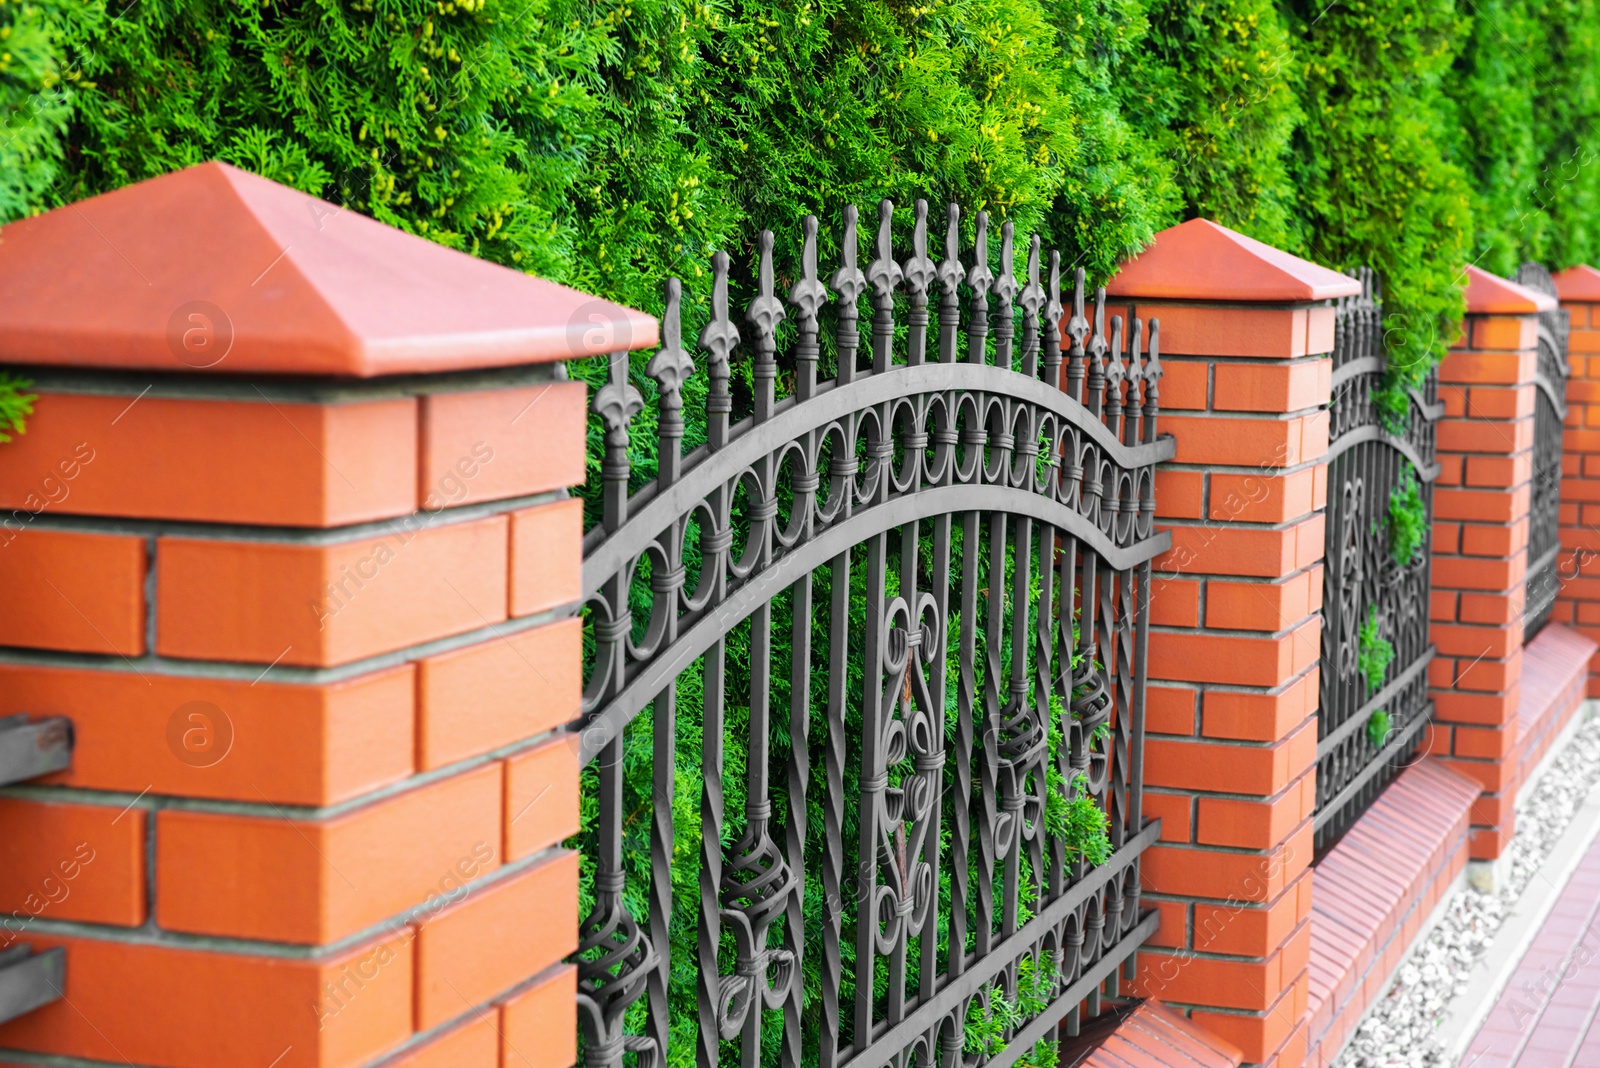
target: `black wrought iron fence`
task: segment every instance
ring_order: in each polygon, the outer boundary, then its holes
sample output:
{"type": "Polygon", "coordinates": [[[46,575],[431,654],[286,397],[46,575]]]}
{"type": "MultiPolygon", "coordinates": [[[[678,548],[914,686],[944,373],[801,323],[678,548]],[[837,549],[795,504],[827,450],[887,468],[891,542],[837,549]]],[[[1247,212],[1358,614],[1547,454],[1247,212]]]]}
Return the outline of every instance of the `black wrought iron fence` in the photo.
{"type": "Polygon", "coordinates": [[[846,213],[840,263],[825,285],[817,271],[814,217],[785,301],[776,292],[772,234],[763,233],[743,325],[728,310],[729,259],[716,255],[711,317],[698,337],[704,373],[681,341],[680,287],[668,283],[660,349],[649,361],[659,448],[657,476],[630,493],[629,439],[646,401],[621,354],[592,406],[604,422],[603,517],[584,543],[585,632],[590,663],[581,732],[586,816],[579,982],[585,1064],[685,1062],[864,1068],[1018,1062],[1115,992],[1156,918],[1139,910],[1139,856],[1159,832],[1140,812],[1149,563],[1171,540],[1154,531],[1154,464],[1174,454],[1171,438],[1158,438],[1157,325],[1105,323],[1103,291],[1088,322],[1080,271],[1065,332],[1056,253],[1043,284],[1037,238],[1019,286],[1008,223],[993,272],[984,213],[963,250],[957,207],[950,206],[942,263],[927,255],[926,206],[919,201],[908,255],[896,259],[889,204],[881,205],[876,257],[858,270],[854,208],[846,213]],[[870,364],[860,366],[857,300],[871,291],[870,364]],[[839,356],[831,379],[818,376],[827,334],[839,356]],[[793,339],[780,350],[778,324],[788,318],[793,339]]]}
{"type": "MultiPolygon", "coordinates": [[[[1535,393],[1534,434],[1524,614],[1524,641],[1531,640],[1550,619],[1558,592],[1559,506],[1568,366],[1569,311],[1558,307],[1539,314],[1535,393]]],[[[1514,281],[1555,298],[1557,290],[1548,271],[1537,263],[1523,263],[1514,281]]]]}
{"type": "Polygon", "coordinates": [[[1426,669],[1434,654],[1429,635],[1432,484],[1437,475],[1434,426],[1443,409],[1437,402],[1437,373],[1429,373],[1420,389],[1388,386],[1380,280],[1370,269],[1359,269],[1362,293],[1338,301],[1332,387],[1324,583],[1315,846],[1319,853],[1328,849],[1405,765],[1432,712],[1426,669]]]}

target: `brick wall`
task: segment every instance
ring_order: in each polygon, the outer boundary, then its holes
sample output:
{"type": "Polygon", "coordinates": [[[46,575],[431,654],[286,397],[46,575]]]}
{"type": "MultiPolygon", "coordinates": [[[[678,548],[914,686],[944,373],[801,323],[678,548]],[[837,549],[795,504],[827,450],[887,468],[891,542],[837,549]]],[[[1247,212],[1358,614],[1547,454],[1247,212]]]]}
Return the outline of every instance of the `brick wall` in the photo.
{"type": "MultiPolygon", "coordinates": [[[[1600,641],[1600,271],[1583,264],[1554,276],[1561,305],[1570,315],[1566,422],[1560,514],[1562,552],[1557,571],[1561,584],[1553,619],[1573,627],[1591,639],[1600,641]]],[[[1590,663],[1587,697],[1600,697],[1600,656],[1590,663]]]]}
{"type": "Polygon", "coordinates": [[[1158,518],[1173,530],[1173,549],[1156,563],[1152,593],[1145,812],[1163,819],[1161,843],[1145,854],[1143,899],[1163,916],[1151,950],[1140,955],[1139,993],[1187,1008],[1192,1019],[1240,1047],[1248,1063],[1298,1064],[1304,1052],[1320,649],[1325,480],[1335,314],[1327,298],[1360,290],[1355,281],[1198,220],[1166,232],[1110,285],[1111,292],[1143,317],[1161,319],[1163,429],[1178,438],[1177,459],[1157,477],[1158,518]],[[1186,263],[1205,266],[1204,279],[1180,293],[1162,284],[1186,263]]]}
{"type": "Polygon", "coordinates": [[[1536,292],[1468,267],[1467,291],[1468,313],[1462,333],[1439,368],[1439,396],[1446,412],[1437,425],[1437,455],[1442,470],[1435,484],[1432,574],[1431,634],[1439,654],[1430,666],[1431,695],[1436,709],[1427,747],[1461,773],[1479,782],[1484,792],[1473,809],[1470,856],[1483,861],[1497,858],[1514,832],[1517,772],[1515,750],[1523,650],[1523,614],[1532,466],[1537,310],[1554,302],[1536,292]]]}
{"type": "MultiPolygon", "coordinates": [[[[67,715],[77,735],[71,770],[0,792],[0,945],[66,946],[66,997],[0,1028],[0,1050],[168,1068],[422,1066],[566,1068],[576,1059],[575,971],[562,961],[577,948],[578,861],[561,843],[578,829],[577,749],[564,727],[579,713],[581,509],[567,488],[584,480],[585,391],[548,362],[475,372],[443,370],[376,379],[121,373],[118,354],[136,348],[136,320],[80,368],[34,369],[38,409],[0,464],[0,583],[12,593],[0,627],[0,712],[67,715]]],[[[335,307],[379,293],[403,301],[411,278],[402,256],[393,275],[359,273],[319,291],[335,307]]],[[[476,341],[451,332],[445,363],[459,365],[476,341]]],[[[166,265],[199,285],[212,265],[166,265]]],[[[302,234],[303,256],[343,255],[302,234]]],[[[452,258],[425,276],[448,290],[452,258]]],[[[530,337],[549,307],[525,305],[530,337]]],[[[425,349],[429,324],[411,323],[425,349]]]]}

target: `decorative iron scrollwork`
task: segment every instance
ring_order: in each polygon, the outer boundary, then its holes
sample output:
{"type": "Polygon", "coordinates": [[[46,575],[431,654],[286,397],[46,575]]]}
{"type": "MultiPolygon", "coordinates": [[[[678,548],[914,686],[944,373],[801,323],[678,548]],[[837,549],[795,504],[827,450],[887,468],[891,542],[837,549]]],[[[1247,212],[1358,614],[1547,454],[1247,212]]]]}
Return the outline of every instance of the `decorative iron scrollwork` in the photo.
{"type": "Polygon", "coordinates": [[[1325,852],[1406,764],[1433,709],[1426,689],[1426,668],[1434,653],[1428,632],[1429,564],[1428,532],[1433,482],[1437,474],[1433,426],[1443,411],[1436,399],[1436,371],[1409,393],[1403,415],[1374,400],[1387,383],[1380,280],[1365,267],[1351,273],[1362,282],[1361,292],[1337,301],[1330,428],[1327,525],[1329,534],[1324,579],[1315,845],[1325,852]],[[1422,542],[1404,559],[1398,559],[1391,516],[1413,493],[1421,505],[1422,542]],[[1364,642],[1375,651],[1379,641],[1390,644],[1394,656],[1380,677],[1362,672],[1364,642]]]}
{"type": "Polygon", "coordinates": [[[715,1067],[733,1041],[747,1066],[763,1062],[774,1026],[783,1066],[978,1068],[990,1055],[964,1049],[967,1016],[986,1013],[1009,1043],[1097,1012],[1156,921],[1138,910],[1138,857],[1158,833],[1140,817],[1143,592],[1169,537],[1154,530],[1154,466],[1176,451],[1158,432],[1158,325],[1107,317],[1104,290],[1085,319],[1084,272],[1077,271],[1063,354],[1060,255],[1028,239],[1024,281],[1016,276],[1014,224],[1002,221],[997,263],[989,263],[989,216],[977,213],[964,251],[959,209],[948,206],[943,260],[929,256],[927,203],[915,203],[908,250],[896,247],[894,205],[882,202],[869,263],[860,267],[856,208],[846,207],[836,269],[819,273],[817,219],[806,217],[797,263],[782,256],[770,231],[758,235],[753,277],[740,280],[717,252],[697,360],[682,342],[685,296],[675,280],[666,286],[661,345],[643,371],[657,386],[659,467],[652,483],[632,490],[627,438],[644,402],[621,355],[593,402],[605,436],[600,523],[585,537],[584,630],[589,659],[579,740],[595,814],[581,841],[595,897],[577,953],[586,1068],[657,1068],[681,1028],[673,1014],[693,1003],[694,1058],[715,1067]],[[1110,823],[1111,856],[1097,867],[1046,831],[1051,794],[1080,784],[1110,823]],[[860,360],[860,298],[871,298],[871,364],[860,360]],[[647,770],[624,743],[647,722],[652,746],[647,770]],[[831,382],[817,379],[828,331],[839,359],[831,382]],[[810,1005],[801,978],[810,955],[822,985],[810,1005]],[[681,827],[682,789],[697,791],[697,817],[681,827]],[[1017,1014],[1022,982],[1046,1007],[1017,1014]],[[704,409],[689,410],[695,375],[704,376],[704,409]],[[747,388],[733,389],[736,359],[749,359],[747,388]],[[787,357],[794,368],[792,396],[778,393],[787,357]],[[648,899],[647,934],[628,910],[648,899]]]}
{"type": "MultiPolygon", "coordinates": [[[[1569,311],[1558,306],[1539,313],[1535,383],[1534,439],[1524,609],[1524,642],[1531,640],[1551,617],[1560,583],[1557,567],[1560,546],[1559,517],[1564,418],[1566,414],[1566,385],[1569,374],[1568,359],[1569,311]]],[[[1514,280],[1558,300],[1558,296],[1552,276],[1541,264],[1523,263],[1514,280]]]]}

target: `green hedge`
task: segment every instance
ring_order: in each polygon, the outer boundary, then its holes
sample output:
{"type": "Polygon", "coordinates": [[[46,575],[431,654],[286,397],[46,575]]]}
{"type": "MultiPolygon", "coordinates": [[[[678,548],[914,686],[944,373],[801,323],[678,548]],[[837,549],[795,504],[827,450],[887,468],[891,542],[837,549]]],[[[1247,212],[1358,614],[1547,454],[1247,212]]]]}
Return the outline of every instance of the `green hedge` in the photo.
{"type": "Polygon", "coordinates": [[[1173,163],[1186,214],[1205,216],[1278,247],[1294,247],[1296,195],[1288,173],[1288,144],[1302,117],[1294,43],[1275,3],[1270,0],[1223,0],[1198,4],[1190,0],[1159,0],[1151,6],[1149,38],[1121,84],[1124,110],[1173,163]]]}
{"type": "Polygon", "coordinates": [[[1292,28],[1302,44],[1303,104],[1307,118],[1295,135],[1291,173],[1301,195],[1301,253],[1320,262],[1343,267],[1362,263],[1378,270],[1385,283],[1386,336],[1391,364],[1404,384],[1421,376],[1447,348],[1463,309],[1461,269],[1468,257],[1472,202],[1465,172],[1447,159],[1446,101],[1442,89],[1454,58],[1452,48],[1465,28],[1453,0],[1343,0],[1336,4],[1307,4],[1292,17],[1292,28]]]}
{"type": "Polygon", "coordinates": [[[746,270],[754,232],[768,226],[791,238],[808,210],[834,220],[843,202],[956,198],[1042,232],[1098,277],[1179,217],[1198,213],[1336,267],[1368,262],[1386,273],[1402,364],[1421,364],[1454,326],[1456,267],[1470,258],[1501,272],[1530,257],[1559,266],[1600,257],[1600,168],[1589,145],[1600,110],[1600,0],[1358,0],[1331,5],[1305,0],[979,0],[920,6],[874,0],[638,0],[290,0],[261,6],[182,0],[109,7],[101,0],[0,0],[0,80],[6,151],[0,153],[0,218],[19,216],[211,157],[225,159],[443,243],[651,309],[665,275],[680,273],[699,302],[707,250],[728,247],[746,270]]]}

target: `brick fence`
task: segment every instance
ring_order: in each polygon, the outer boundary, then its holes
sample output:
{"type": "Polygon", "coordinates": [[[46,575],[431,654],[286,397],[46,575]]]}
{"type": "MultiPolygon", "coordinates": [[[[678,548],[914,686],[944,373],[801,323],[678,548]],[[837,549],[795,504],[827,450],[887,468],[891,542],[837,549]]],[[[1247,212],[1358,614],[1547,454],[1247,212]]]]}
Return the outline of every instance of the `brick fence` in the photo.
{"type": "MultiPolygon", "coordinates": [[[[0,947],[67,948],[66,997],[0,1028],[0,1056],[21,1065],[147,1064],[164,1068],[568,1068],[576,1059],[577,857],[560,846],[579,826],[577,751],[565,729],[579,714],[582,508],[567,492],[586,475],[585,394],[560,368],[567,358],[655,345],[651,318],[450,251],[225,166],[209,163],[6,227],[0,249],[0,361],[28,368],[39,408],[0,466],[0,583],[18,607],[0,616],[0,712],[70,717],[76,734],[71,770],[0,793],[0,947]]],[[[1557,279],[1575,324],[1563,505],[1563,588],[1550,638],[1522,650],[1536,317],[1548,298],[1469,268],[1467,327],[1440,371],[1439,478],[1435,496],[1431,758],[1385,801],[1391,811],[1412,791],[1461,796],[1436,822],[1417,803],[1406,810],[1404,844],[1371,822],[1348,835],[1331,873],[1313,867],[1333,299],[1360,290],[1356,281],[1199,219],[1166,231],[1109,284],[1110,314],[1161,319],[1162,427],[1177,438],[1177,460],[1158,474],[1157,515],[1174,533],[1152,587],[1144,811],[1162,820],[1162,840],[1145,855],[1143,901],[1162,917],[1134,986],[1268,1066],[1327,1064],[1466,857],[1469,799],[1472,857],[1493,859],[1511,835],[1516,787],[1573,711],[1593,645],[1561,623],[1600,636],[1600,572],[1586,486],[1600,476],[1587,353],[1600,348],[1600,273],[1581,267],[1557,279]],[[1373,880],[1392,891],[1383,920],[1356,927],[1373,880]]]]}

